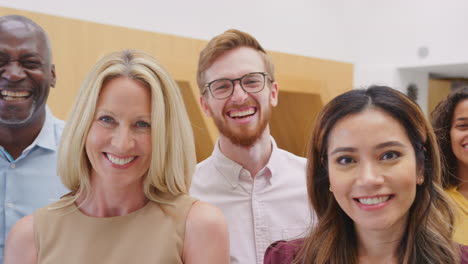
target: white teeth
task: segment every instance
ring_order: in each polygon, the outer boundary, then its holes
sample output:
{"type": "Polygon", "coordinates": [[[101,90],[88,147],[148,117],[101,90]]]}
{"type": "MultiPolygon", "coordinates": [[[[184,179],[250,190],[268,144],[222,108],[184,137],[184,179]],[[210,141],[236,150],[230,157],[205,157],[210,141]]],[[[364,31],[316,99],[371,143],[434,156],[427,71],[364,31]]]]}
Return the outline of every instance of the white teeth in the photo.
{"type": "Polygon", "coordinates": [[[380,196],[382,197],[368,198],[364,198],[358,199],[360,203],[367,205],[372,205],[380,203],[387,201],[390,197],[391,196],[380,196]]]}
{"type": "Polygon", "coordinates": [[[9,98],[11,100],[12,97],[21,98],[27,97],[32,93],[25,91],[20,91],[16,92],[12,91],[2,90],[1,93],[5,100],[9,100],[6,98],[9,98]]]}
{"type": "Polygon", "coordinates": [[[249,115],[251,115],[255,113],[255,110],[252,108],[247,109],[242,111],[231,111],[230,113],[230,117],[243,117],[249,115]]]}
{"type": "Polygon", "coordinates": [[[11,97],[7,96],[2,98],[6,101],[21,101],[25,99],[24,97],[11,97]]]}
{"type": "Polygon", "coordinates": [[[127,164],[135,159],[135,157],[123,158],[121,158],[115,157],[110,154],[106,153],[107,156],[110,161],[115,164],[119,165],[123,165],[127,164]]]}

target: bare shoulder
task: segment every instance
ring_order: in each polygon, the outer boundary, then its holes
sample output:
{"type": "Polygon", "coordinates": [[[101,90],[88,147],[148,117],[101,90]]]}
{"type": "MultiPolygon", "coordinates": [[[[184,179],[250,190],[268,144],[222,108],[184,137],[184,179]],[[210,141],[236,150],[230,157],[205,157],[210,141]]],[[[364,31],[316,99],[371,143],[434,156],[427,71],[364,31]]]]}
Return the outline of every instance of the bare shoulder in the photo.
{"type": "Polygon", "coordinates": [[[200,201],[196,201],[192,206],[188,215],[187,220],[188,223],[202,227],[205,225],[209,225],[210,226],[214,224],[225,224],[226,222],[223,214],[220,209],[214,206],[204,202],[200,201]]]}
{"type": "Polygon", "coordinates": [[[33,213],[21,219],[14,225],[9,234],[6,242],[5,249],[5,253],[4,264],[14,264],[18,263],[30,264],[37,263],[37,253],[34,236],[34,218],[33,213]]]}
{"type": "Polygon", "coordinates": [[[193,264],[198,263],[229,263],[229,240],[227,224],[223,214],[218,208],[203,202],[197,201],[192,206],[187,218],[186,226],[186,230],[184,242],[184,263],[189,263],[193,264]]]}

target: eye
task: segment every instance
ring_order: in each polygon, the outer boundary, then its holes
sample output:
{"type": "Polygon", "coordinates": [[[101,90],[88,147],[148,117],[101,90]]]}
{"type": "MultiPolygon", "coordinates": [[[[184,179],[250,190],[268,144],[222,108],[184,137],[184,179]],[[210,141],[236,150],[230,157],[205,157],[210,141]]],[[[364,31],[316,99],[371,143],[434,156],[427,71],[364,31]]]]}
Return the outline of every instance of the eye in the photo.
{"type": "Polygon", "coordinates": [[[212,89],[215,91],[224,90],[229,89],[232,85],[232,83],[228,80],[219,80],[212,83],[212,89]]]}
{"type": "Polygon", "coordinates": [[[41,67],[42,65],[41,61],[33,60],[27,59],[29,60],[21,60],[20,63],[24,68],[31,69],[37,69],[41,67]]]}
{"type": "Polygon", "coordinates": [[[468,129],[468,124],[466,123],[459,123],[458,125],[457,123],[455,127],[463,130],[466,129],[468,129]]]}
{"type": "Polygon", "coordinates": [[[135,125],[138,128],[151,128],[151,127],[150,123],[143,121],[137,121],[135,125]]]}
{"type": "Polygon", "coordinates": [[[115,121],[115,119],[109,116],[102,116],[98,118],[98,120],[104,123],[108,123],[108,124],[116,122],[115,121]]]}
{"type": "Polygon", "coordinates": [[[381,156],[381,160],[394,160],[400,157],[402,155],[398,152],[394,151],[388,151],[390,152],[386,152],[381,156]]]}
{"type": "Polygon", "coordinates": [[[346,165],[357,162],[351,157],[349,156],[341,156],[336,159],[336,162],[341,165],[346,165]]]}

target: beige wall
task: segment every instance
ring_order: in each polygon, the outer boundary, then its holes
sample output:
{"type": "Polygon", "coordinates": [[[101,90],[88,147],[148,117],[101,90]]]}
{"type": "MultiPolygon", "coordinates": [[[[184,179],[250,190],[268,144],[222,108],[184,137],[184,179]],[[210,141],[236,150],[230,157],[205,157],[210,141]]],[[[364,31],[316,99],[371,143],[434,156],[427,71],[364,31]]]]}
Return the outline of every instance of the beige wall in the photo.
{"type": "MultiPolygon", "coordinates": [[[[184,97],[194,128],[197,145],[197,153],[199,161],[206,158],[211,152],[214,143],[217,137],[217,130],[213,122],[205,117],[201,112],[198,106],[199,91],[196,83],[195,76],[199,52],[205,45],[206,41],[113,26],[42,14],[0,7],[0,15],[15,14],[27,16],[41,25],[48,33],[51,39],[58,80],[56,88],[51,91],[48,103],[55,115],[62,119],[66,119],[77,91],[86,73],[100,57],[110,52],[127,48],[143,50],[155,56],[169,71],[178,82],[183,90],[184,97]]],[[[353,64],[293,55],[276,52],[269,52],[276,66],[277,80],[280,85],[279,107],[274,111],[272,127],[272,133],[280,146],[301,155],[300,147],[305,145],[309,136],[307,130],[313,117],[321,106],[337,95],[352,88],[353,64]],[[294,129],[295,125],[302,129],[294,129]],[[292,112],[289,107],[295,107],[292,112]]]]}

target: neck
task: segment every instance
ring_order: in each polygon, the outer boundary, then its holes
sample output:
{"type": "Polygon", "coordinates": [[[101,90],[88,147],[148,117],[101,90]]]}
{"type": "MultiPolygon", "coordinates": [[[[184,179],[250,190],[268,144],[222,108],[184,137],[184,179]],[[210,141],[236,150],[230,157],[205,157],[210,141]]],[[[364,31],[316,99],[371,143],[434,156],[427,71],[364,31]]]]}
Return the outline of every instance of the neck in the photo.
{"type": "Polygon", "coordinates": [[[358,256],[360,264],[367,263],[397,263],[397,249],[406,227],[400,226],[395,226],[387,229],[377,230],[366,230],[356,227],[356,233],[358,241],[358,256]]]}
{"type": "Polygon", "coordinates": [[[31,117],[31,120],[26,123],[28,124],[20,125],[12,125],[0,124],[0,144],[15,160],[19,157],[26,148],[32,144],[40,132],[44,124],[45,118],[45,107],[42,111],[38,112],[36,117],[31,117]]]}
{"type": "Polygon", "coordinates": [[[88,198],[82,196],[77,199],[77,203],[80,207],[80,210],[88,216],[99,217],[109,217],[126,215],[144,207],[148,200],[144,195],[142,182],[125,186],[117,186],[109,182],[106,182],[93,175],[91,178],[91,192],[88,198]]]}
{"type": "Polygon", "coordinates": [[[245,169],[249,171],[253,178],[259,171],[265,167],[268,162],[271,155],[272,149],[272,143],[270,137],[269,127],[267,126],[262,134],[258,140],[252,145],[248,147],[245,147],[233,144],[229,139],[222,135],[220,135],[219,142],[219,147],[222,153],[228,158],[241,165],[245,169]]]}

